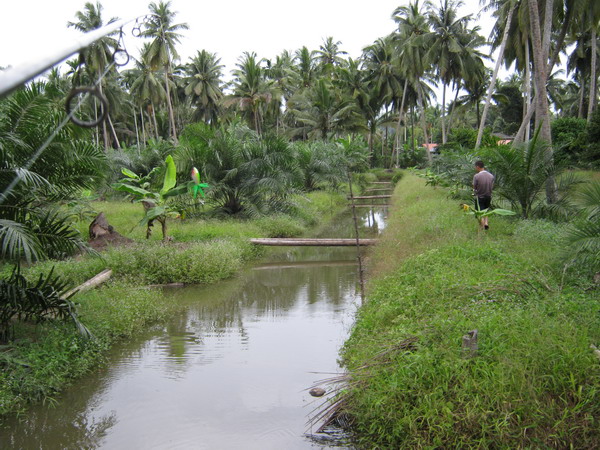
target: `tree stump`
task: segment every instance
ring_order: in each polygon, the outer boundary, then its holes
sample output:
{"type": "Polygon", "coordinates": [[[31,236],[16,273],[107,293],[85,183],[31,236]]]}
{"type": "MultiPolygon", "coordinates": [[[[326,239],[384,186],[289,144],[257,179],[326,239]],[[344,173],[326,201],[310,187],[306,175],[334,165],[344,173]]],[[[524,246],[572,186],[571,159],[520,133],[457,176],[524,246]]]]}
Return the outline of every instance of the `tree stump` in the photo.
{"type": "Polygon", "coordinates": [[[102,236],[112,233],[114,230],[112,226],[108,222],[103,212],[101,212],[91,223],[89,227],[89,235],[90,239],[95,239],[102,236]]]}
{"type": "Polygon", "coordinates": [[[91,223],[89,227],[89,237],[90,235],[89,245],[93,248],[97,250],[103,249],[109,245],[125,245],[133,242],[133,240],[123,236],[113,229],[115,228],[109,224],[103,212],[101,212],[91,223]]]}

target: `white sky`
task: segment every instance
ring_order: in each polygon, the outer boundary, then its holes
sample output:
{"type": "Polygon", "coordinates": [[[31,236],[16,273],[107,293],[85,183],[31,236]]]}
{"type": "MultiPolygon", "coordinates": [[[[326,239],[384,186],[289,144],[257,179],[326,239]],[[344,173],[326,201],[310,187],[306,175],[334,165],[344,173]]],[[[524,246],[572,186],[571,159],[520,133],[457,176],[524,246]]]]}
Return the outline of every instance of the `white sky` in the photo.
{"type": "MultiPolygon", "coordinates": [[[[176,23],[186,22],[189,26],[178,48],[183,64],[201,48],[217,53],[225,67],[226,78],[244,51],[255,51],[260,58],[273,58],[284,50],[294,51],[305,45],[311,50],[318,49],[324,38],[330,36],[342,43],[340,48],[356,59],[365,46],[393,31],[396,24],[389,18],[397,6],[408,4],[408,0],[304,0],[291,2],[283,0],[227,0],[220,2],[210,1],[172,0],[171,9],[177,12],[176,23]]],[[[65,25],[70,21],[75,21],[75,12],[83,10],[85,0],[3,0],[0,12],[0,66],[17,65],[41,57],[50,50],[55,51],[69,42],[70,37],[79,33],[65,25]]],[[[104,22],[112,17],[129,18],[148,13],[149,0],[102,0],[104,22]]],[[[143,40],[131,38],[131,25],[125,28],[127,34],[127,49],[135,58],[143,40]]],[[[465,0],[462,15],[479,13],[479,0],[465,0]]],[[[490,32],[493,22],[489,18],[480,23],[484,37],[490,32]]]]}

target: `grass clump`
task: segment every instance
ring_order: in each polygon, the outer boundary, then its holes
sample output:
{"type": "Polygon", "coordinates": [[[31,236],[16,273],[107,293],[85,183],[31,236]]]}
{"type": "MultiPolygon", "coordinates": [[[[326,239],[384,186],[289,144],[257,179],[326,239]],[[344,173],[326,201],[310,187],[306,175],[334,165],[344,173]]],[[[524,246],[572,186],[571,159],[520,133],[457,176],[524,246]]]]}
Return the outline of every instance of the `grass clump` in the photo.
{"type": "Polygon", "coordinates": [[[369,287],[368,300],[360,310],[354,329],[342,352],[344,363],[350,371],[347,410],[353,418],[359,446],[372,448],[471,447],[562,447],[595,448],[600,445],[600,365],[589,344],[600,344],[600,302],[596,293],[578,287],[578,280],[565,278],[558,257],[558,247],[564,228],[547,222],[492,219],[488,234],[478,234],[473,220],[465,221],[465,216],[439,192],[426,187],[414,177],[405,177],[395,192],[396,207],[386,231],[389,242],[398,241],[396,246],[379,245],[373,258],[380,256],[387,262],[378,265],[369,287]],[[461,347],[463,334],[478,329],[478,352],[471,358],[461,347]],[[431,212],[427,224],[423,223],[423,209],[431,212]],[[415,340],[410,347],[399,345],[408,339],[415,340]],[[405,228],[391,226],[401,221],[405,228]]]}

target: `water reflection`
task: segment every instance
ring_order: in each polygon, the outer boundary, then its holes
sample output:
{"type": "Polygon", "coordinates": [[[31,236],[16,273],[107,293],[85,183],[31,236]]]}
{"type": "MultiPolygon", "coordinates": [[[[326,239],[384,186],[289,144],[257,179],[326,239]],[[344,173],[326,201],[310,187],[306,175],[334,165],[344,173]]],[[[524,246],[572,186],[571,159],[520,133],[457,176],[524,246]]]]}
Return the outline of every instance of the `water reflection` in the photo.
{"type": "MultiPolygon", "coordinates": [[[[8,421],[0,430],[0,448],[205,448],[286,449],[307,448],[317,444],[304,438],[306,417],[315,403],[305,390],[321,377],[312,372],[336,372],[338,351],[350,328],[356,308],[356,250],[352,248],[297,248],[272,253],[268,261],[234,279],[206,287],[191,287],[165,292],[171,299],[188,305],[185,312],[174,317],[166,325],[147,332],[136,341],[124,343],[113,351],[106,367],[78,381],[75,387],[66,391],[54,408],[43,406],[32,408],[25,419],[8,421]]],[[[348,220],[337,223],[346,230],[325,230],[323,236],[349,237],[348,220]]],[[[364,215],[361,221],[365,228],[369,222],[364,215]]]]}

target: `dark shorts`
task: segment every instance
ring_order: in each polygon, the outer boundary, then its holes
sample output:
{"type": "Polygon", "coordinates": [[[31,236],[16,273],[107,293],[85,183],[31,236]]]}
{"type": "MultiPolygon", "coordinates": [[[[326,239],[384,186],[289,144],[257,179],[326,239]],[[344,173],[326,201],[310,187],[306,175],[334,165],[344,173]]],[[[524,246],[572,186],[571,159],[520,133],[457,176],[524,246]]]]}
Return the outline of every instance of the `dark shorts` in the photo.
{"type": "Polygon", "coordinates": [[[482,210],[487,209],[490,207],[491,201],[491,197],[475,197],[474,201],[475,209],[479,209],[482,210]]]}

